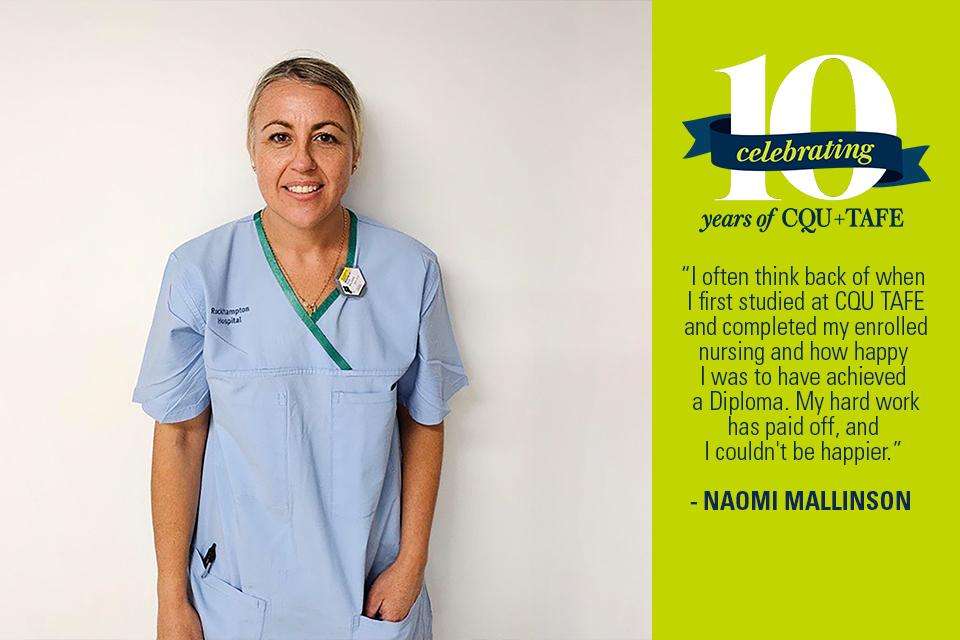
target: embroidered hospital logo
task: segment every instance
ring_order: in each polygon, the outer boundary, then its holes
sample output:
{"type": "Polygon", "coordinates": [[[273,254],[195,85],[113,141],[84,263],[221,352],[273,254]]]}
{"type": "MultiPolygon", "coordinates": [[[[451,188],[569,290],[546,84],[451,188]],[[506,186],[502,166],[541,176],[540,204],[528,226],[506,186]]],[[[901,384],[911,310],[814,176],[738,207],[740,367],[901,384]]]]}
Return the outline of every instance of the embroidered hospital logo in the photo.
{"type": "Polygon", "coordinates": [[[242,318],[243,314],[250,311],[250,306],[240,306],[242,307],[228,308],[223,308],[211,307],[210,312],[211,316],[221,316],[217,318],[218,324],[230,325],[242,322],[242,318]]]}

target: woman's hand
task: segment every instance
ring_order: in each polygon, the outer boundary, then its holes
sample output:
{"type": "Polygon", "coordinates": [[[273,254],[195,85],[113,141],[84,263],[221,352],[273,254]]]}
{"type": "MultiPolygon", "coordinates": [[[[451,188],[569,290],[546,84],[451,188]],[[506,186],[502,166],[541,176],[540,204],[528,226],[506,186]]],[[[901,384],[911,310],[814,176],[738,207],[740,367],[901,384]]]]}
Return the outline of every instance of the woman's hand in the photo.
{"type": "Polygon", "coordinates": [[[394,622],[402,621],[408,614],[419,594],[422,586],[424,571],[422,565],[412,563],[407,564],[398,559],[378,576],[369,589],[364,606],[363,615],[370,618],[394,622]]]}
{"type": "Polygon", "coordinates": [[[188,601],[184,600],[171,605],[161,605],[158,611],[157,640],[203,640],[202,628],[200,618],[193,606],[188,601]]]}

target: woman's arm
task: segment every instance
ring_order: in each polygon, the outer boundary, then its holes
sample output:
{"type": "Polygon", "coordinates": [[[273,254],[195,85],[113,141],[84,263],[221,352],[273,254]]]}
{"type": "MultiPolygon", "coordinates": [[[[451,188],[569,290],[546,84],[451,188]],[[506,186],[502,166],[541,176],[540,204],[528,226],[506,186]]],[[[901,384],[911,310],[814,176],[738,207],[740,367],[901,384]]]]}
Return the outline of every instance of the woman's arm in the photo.
{"type": "Polygon", "coordinates": [[[188,420],[170,424],[156,422],[154,432],[151,490],[153,523],[158,571],[157,591],[158,595],[158,638],[173,637],[199,637],[200,621],[187,598],[190,542],[197,513],[202,463],[211,411],[209,406],[200,415],[188,420]]]}
{"type": "Polygon", "coordinates": [[[419,594],[427,561],[429,541],[439,484],[443,449],[443,421],[436,425],[424,425],[414,421],[405,407],[401,404],[398,408],[401,444],[401,537],[399,554],[395,562],[379,576],[371,587],[364,608],[364,615],[397,622],[405,617],[419,594]]]}
{"type": "Polygon", "coordinates": [[[440,478],[443,448],[443,421],[436,425],[423,425],[413,420],[406,408],[400,405],[401,465],[401,541],[398,562],[410,567],[418,567],[421,572],[426,565],[428,556],[428,547],[440,478]]]}

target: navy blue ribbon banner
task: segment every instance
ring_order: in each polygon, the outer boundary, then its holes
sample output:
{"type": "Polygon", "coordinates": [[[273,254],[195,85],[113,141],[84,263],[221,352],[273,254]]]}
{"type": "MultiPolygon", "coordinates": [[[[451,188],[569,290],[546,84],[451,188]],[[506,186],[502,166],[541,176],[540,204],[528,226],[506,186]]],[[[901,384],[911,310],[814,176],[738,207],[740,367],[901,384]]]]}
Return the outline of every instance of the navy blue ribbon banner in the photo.
{"type": "Polygon", "coordinates": [[[688,158],[708,153],[714,165],[728,169],[750,171],[780,171],[806,169],[846,167],[881,168],[886,170],[875,187],[897,186],[926,181],[930,179],[919,163],[928,145],[903,149],[901,139],[894,135],[872,132],[846,131],[759,135],[736,135],[730,133],[731,114],[720,114],[699,119],[684,121],[684,125],[694,139],[693,145],[684,157],[688,158]]]}

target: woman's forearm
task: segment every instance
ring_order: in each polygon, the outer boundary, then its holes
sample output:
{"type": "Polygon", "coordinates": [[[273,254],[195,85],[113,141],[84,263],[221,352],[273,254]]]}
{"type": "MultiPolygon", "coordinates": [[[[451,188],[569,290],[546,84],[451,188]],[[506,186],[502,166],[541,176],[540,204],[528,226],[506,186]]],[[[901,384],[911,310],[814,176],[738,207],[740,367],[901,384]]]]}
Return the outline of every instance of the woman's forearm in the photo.
{"type": "Polygon", "coordinates": [[[189,562],[188,552],[197,512],[202,463],[210,414],[209,408],[193,419],[173,424],[156,423],[154,432],[151,489],[152,513],[158,571],[157,589],[159,606],[178,605],[186,600],[189,562]]]}
{"type": "Polygon", "coordinates": [[[443,449],[443,423],[436,425],[422,425],[411,418],[405,407],[399,409],[401,444],[401,474],[402,478],[401,495],[401,540],[398,562],[422,570],[427,562],[429,541],[439,484],[443,449]]]}

